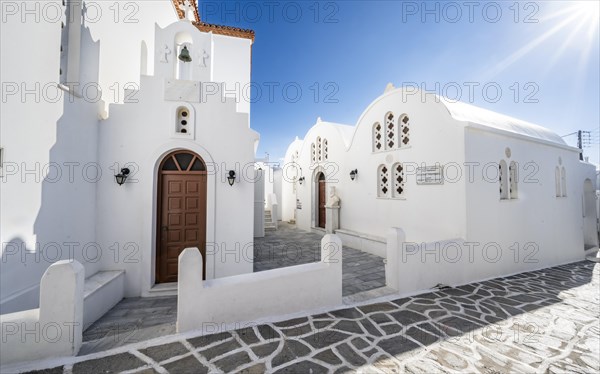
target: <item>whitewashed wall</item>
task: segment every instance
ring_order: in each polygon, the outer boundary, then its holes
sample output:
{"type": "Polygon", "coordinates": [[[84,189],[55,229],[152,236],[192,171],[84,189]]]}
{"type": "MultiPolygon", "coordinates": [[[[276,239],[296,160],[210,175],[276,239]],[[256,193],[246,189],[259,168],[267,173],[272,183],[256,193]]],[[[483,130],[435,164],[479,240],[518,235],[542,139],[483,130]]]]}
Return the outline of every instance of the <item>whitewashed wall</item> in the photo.
{"type": "MultiPolygon", "coordinates": [[[[64,91],[57,89],[59,66],[60,24],[40,16],[40,22],[35,22],[34,16],[28,16],[23,24],[19,13],[1,24],[2,41],[1,46],[3,91],[8,92],[8,85],[18,87],[18,91],[7,96],[1,110],[0,146],[4,148],[4,176],[0,182],[0,186],[2,261],[0,265],[0,313],[7,313],[38,307],[39,284],[42,274],[51,263],[72,257],[84,264],[87,273],[94,273],[100,265],[95,261],[95,201],[97,118],[99,105],[92,88],[87,99],[68,97],[64,91]],[[13,35],[29,35],[26,49],[35,50],[36,58],[23,58],[24,46],[21,39],[13,35]]],[[[91,39],[88,30],[82,28],[80,86],[97,82],[99,45],[91,39]]],[[[19,6],[25,3],[14,3],[19,6]]]]}
{"type": "MultiPolygon", "coordinates": [[[[584,180],[594,176],[594,167],[579,161],[579,153],[571,148],[529,141],[518,136],[508,136],[470,128],[466,133],[466,159],[481,164],[472,183],[467,183],[467,241],[495,244],[501,249],[501,261],[510,266],[513,272],[527,270],[534,266],[545,267],[583,259],[584,255],[582,202],[584,180]],[[518,199],[500,200],[496,168],[487,169],[488,177],[482,176],[486,164],[496,164],[503,159],[508,163],[515,161],[518,165],[518,199]],[[559,165],[565,167],[567,175],[567,197],[556,197],[555,168],[559,165]],[[510,158],[506,156],[506,148],[510,148],[510,158]]],[[[506,274],[494,262],[485,262],[477,269],[488,276],[506,274]]],[[[490,256],[494,255],[494,250],[490,249],[490,256]]]]}
{"type": "Polygon", "coordinates": [[[202,257],[197,248],[186,248],[179,258],[179,270],[177,320],[177,332],[183,332],[198,329],[204,329],[239,322],[248,322],[267,317],[279,316],[297,312],[325,308],[331,308],[342,305],[342,260],[341,241],[336,235],[325,235],[321,241],[321,262],[306,264],[206,281],[202,281],[202,257]]]}

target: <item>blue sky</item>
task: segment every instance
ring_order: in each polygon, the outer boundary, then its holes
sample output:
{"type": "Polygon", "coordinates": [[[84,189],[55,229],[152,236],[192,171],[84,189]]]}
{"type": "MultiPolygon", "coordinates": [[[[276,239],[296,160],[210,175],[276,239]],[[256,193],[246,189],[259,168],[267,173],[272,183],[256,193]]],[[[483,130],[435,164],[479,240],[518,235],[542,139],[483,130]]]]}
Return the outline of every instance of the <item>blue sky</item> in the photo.
{"type": "MultiPolygon", "coordinates": [[[[600,72],[597,2],[549,1],[447,2],[397,1],[239,2],[199,1],[202,21],[254,29],[256,33],[252,63],[253,99],[250,125],[262,135],[257,157],[262,157],[267,151],[273,161],[284,156],[286,148],[296,135],[302,138],[319,116],[324,120],[354,125],[364,109],[382,93],[388,81],[396,85],[416,84],[437,93],[548,127],[561,135],[580,130],[592,130],[591,139],[597,146],[584,149],[591,162],[598,163],[598,141],[600,90],[600,72]]],[[[575,144],[575,136],[564,138],[571,144],[575,144]]]]}

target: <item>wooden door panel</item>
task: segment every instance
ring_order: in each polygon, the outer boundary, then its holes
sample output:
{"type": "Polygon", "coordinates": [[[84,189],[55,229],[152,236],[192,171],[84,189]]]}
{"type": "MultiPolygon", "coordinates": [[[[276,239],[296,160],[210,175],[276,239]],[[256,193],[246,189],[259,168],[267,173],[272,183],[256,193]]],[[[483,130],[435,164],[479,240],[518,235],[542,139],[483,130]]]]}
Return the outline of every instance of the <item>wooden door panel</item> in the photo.
{"type": "Polygon", "coordinates": [[[325,228],[326,219],[325,208],[326,195],[325,194],[326,187],[325,180],[319,180],[318,189],[318,226],[322,228],[325,228]]]}
{"type": "MultiPolygon", "coordinates": [[[[159,242],[157,254],[157,282],[176,282],[178,274],[178,258],[183,249],[190,247],[198,247],[204,259],[206,252],[206,174],[192,173],[182,173],[178,174],[170,173],[161,175],[160,218],[158,226],[159,230],[159,242]]],[[[203,269],[205,274],[206,265],[204,261],[203,269]]]]}

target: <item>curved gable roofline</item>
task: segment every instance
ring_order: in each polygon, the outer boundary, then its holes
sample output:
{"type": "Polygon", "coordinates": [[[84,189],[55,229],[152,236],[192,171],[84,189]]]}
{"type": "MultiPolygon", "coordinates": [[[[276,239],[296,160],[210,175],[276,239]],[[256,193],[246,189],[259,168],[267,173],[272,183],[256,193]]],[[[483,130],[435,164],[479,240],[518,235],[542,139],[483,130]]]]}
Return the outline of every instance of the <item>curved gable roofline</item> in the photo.
{"type": "MultiPolygon", "coordinates": [[[[444,106],[451,118],[463,122],[467,122],[467,126],[480,128],[488,131],[495,132],[502,131],[520,135],[545,142],[553,143],[563,147],[574,148],[567,145],[563,139],[556,133],[544,127],[472,105],[457,101],[451,101],[441,96],[431,93],[427,93],[425,97],[430,96],[437,98],[427,100],[428,103],[440,104],[444,106]]],[[[368,107],[364,110],[354,126],[354,133],[349,141],[348,148],[352,145],[356,131],[358,126],[366,115],[378,102],[387,97],[393,95],[403,95],[406,88],[400,87],[384,93],[370,103],[368,107]]],[[[410,95],[422,95],[422,91],[412,87],[410,95]]]]}
{"type": "Polygon", "coordinates": [[[510,132],[541,140],[552,142],[562,145],[566,145],[565,141],[556,133],[544,127],[521,120],[499,113],[458,101],[450,101],[443,97],[439,97],[440,101],[445,105],[451,115],[455,120],[467,122],[481,126],[510,132]]]}
{"type": "Polygon", "coordinates": [[[351,140],[355,131],[355,126],[336,123],[323,121],[320,121],[311,127],[307,132],[304,138],[305,140],[310,138],[312,133],[315,132],[319,135],[319,129],[324,127],[327,128],[332,128],[338,135],[342,140],[346,150],[349,148],[351,140]]]}

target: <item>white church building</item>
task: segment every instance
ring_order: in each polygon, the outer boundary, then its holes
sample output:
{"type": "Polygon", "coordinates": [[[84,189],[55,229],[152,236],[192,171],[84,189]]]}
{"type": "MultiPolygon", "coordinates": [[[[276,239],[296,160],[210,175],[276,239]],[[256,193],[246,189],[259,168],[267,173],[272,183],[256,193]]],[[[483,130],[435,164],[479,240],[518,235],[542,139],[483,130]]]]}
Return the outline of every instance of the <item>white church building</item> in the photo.
{"type": "MultiPolygon", "coordinates": [[[[285,158],[283,193],[283,220],[294,220],[299,228],[306,230],[326,229],[340,236],[345,245],[386,257],[390,254],[386,247],[390,227],[403,230],[406,243],[416,244],[424,256],[431,249],[425,244],[448,241],[473,244],[474,251],[487,258],[470,261],[459,273],[469,273],[462,281],[481,279],[581,260],[585,258],[585,250],[598,246],[598,234],[595,187],[595,166],[580,160],[580,149],[569,146],[556,134],[546,128],[460,102],[451,102],[433,94],[410,88],[395,88],[391,85],[363,111],[355,126],[322,121],[320,117],[302,140],[298,138],[289,145],[285,158]],[[340,206],[332,217],[326,213],[331,186],[339,198],[340,206]]],[[[435,272],[435,266],[411,266],[406,258],[396,271],[404,274],[435,272]]],[[[452,274],[439,276],[439,283],[452,284],[452,274]]],[[[407,246],[399,250],[409,251],[407,246]]]]}

